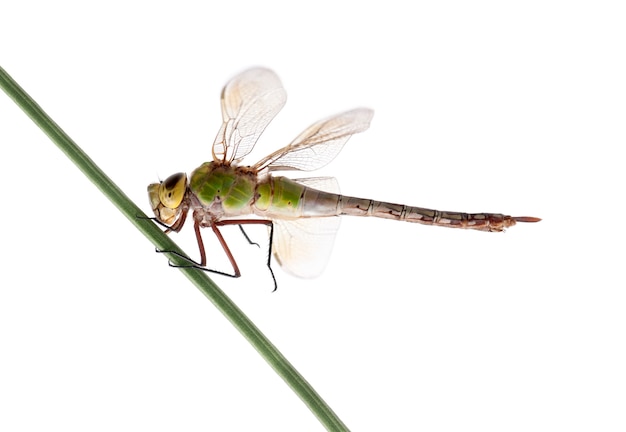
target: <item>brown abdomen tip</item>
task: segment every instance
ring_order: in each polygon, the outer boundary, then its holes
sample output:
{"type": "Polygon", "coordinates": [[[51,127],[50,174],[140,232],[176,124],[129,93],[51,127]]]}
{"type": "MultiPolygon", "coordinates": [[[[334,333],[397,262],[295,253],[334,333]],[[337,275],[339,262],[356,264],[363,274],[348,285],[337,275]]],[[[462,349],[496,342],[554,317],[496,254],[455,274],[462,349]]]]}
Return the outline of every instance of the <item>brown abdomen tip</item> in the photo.
{"type": "Polygon", "coordinates": [[[517,222],[526,222],[531,223],[538,222],[542,220],[541,218],[524,216],[525,217],[513,217],[513,221],[514,220],[517,222]]]}

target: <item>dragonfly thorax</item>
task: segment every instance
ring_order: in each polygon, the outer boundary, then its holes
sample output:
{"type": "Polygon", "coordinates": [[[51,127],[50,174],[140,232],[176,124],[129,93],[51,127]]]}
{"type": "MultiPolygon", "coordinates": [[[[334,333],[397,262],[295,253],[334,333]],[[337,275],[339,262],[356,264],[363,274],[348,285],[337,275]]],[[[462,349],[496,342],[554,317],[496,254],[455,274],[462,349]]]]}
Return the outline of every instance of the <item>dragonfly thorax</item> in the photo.
{"type": "Polygon", "coordinates": [[[248,167],[240,167],[214,162],[206,162],[191,173],[189,184],[189,191],[192,207],[199,205],[215,220],[227,217],[243,215],[251,213],[251,206],[255,198],[257,179],[256,171],[248,167]]]}

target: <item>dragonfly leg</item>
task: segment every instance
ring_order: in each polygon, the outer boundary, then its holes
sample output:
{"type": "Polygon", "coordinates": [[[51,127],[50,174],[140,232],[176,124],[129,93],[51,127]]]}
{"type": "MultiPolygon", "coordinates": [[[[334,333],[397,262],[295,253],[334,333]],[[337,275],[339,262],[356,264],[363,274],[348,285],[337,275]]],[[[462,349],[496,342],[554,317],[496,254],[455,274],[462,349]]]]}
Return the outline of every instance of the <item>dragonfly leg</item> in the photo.
{"type": "Polygon", "coordinates": [[[250,245],[255,245],[258,247],[260,247],[261,246],[257,243],[252,241],[247,234],[243,228],[244,227],[240,224],[238,225],[242,233],[250,245]]]}
{"type": "Polygon", "coordinates": [[[166,234],[173,231],[174,232],[180,232],[183,227],[185,222],[187,218],[188,208],[184,207],[181,212],[180,215],[172,225],[168,227],[168,228],[165,232],[166,234]]]}
{"type": "Polygon", "coordinates": [[[158,250],[157,248],[156,252],[161,253],[165,253],[174,255],[189,263],[189,265],[175,264],[170,261],[168,263],[170,267],[179,268],[195,268],[199,270],[205,271],[230,277],[235,278],[239,277],[239,276],[216,270],[201,266],[201,264],[195,261],[187,256],[176,251],[166,250],[158,250]]]}
{"type": "Polygon", "coordinates": [[[150,220],[167,229],[164,231],[167,235],[170,232],[179,232],[183,227],[187,217],[188,208],[183,208],[179,216],[172,225],[168,225],[155,217],[150,217],[138,215],[136,217],[139,219],[150,220]]]}
{"type": "MultiPolygon", "coordinates": [[[[241,273],[237,263],[219,228],[221,226],[234,225],[238,225],[246,238],[250,244],[258,244],[251,241],[243,229],[243,225],[267,225],[270,229],[267,265],[274,283],[274,291],[277,291],[277,282],[271,264],[272,245],[274,228],[272,220],[264,220],[250,219],[248,220],[229,220],[214,222],[209,225],[213,231],[217,238],[233,268],[233,274],[228,273],[212,269],[206,267],[207,262],[204,244],[200,231],[201,227],[207,225],[202,225],[200,220],[196,220],[194,224],[194,228],[201,258],[199,263],[186,256],[174,251],[156,250],[160,253],[170,253],[179,257],[190,263],[190,265],[175,265],[170,262],[170,266],[175,267],[190,267],[205,271],[235,278],[241,277],[241,273]]],[[[184,220],[178,225],[179,219],[168,230],[178,232],[182,227],[184,220]]]]}
{"type": "MultiPolygon", "coordinates": [[[[233,268],[234,273],[235,277],[240,277],[241,274],[237,264],[229,248],[218,227],[217,223],[213,223],[215,224],[211,224],[211,228],[218,239],[231,264],[233,268]]],[[[201,243],[201,238],[199,233],[199,229],[196,229],[196,233],[198,240],[200,246],[201,244],[201,254],[203,265],[206,265],[206,258],[205,254],[204,247],[201,243]]]]}
{"type": "MultiPolygon", "coordinates": [[[[171,227],[166,224],[155,217],[150,217],[138,215],[136,215],[137,220],[138,219],[145,220],[150,220],[154,222],[158,225],[167,229],[163,232],[167,234],[171,231],[171,227]]],[[[171,253],[175,253],[172,251],[164,251],[157,248],[155,248],[155,252],[158,253],[164,253],[168,252],[171,253]]],[[[185,257],[180,256],[184,259],[185,257]]],[[[176,254],[179,255],[181,254],[176,254]]]]}
{"type": "Polygon", "coordinates": [[[179,268],[184,267],[195,268],[201,270],[226,276],[236,278],[240,277],[241,274],[234,258],[221,233],[215,224],[210,225],[223,248],[233,268],[233,274],[228,273],[206,267],[207,262],[205,249],[202,237],[200,231],[201,225],[201,221],[197,220],[194,224],[194,230],[198,244],[201,259],[199,263],[186,256],[174,251],[157,250],[157,252],[164,253],[169,253],[181,258],[189,263],[189,265],[182,265],[169,263],[170,266],[179,268]]]}
{"type": "MultiPolygon", "coordinates": [[[[274,229],[274,225],[271,220],[257,219],[242,219],[240,220],[227,220],[216,222],[215,225],[223,226],[230,225],[238,225],[250,243],[251,244],[257,244],[250,241],[247,235],[243,230],[243,225],[265,225],[270,228],[269,241],[268,253],[267,266],[274,282],[274,288],[273,292],[277,290],[277,282],[273,270],[271,266],[272,246],[274,229]]],[[[226,251],[225,243],[223,245],[226,251]]],[[[230,262],[234,262],[233,258],[230,262]]],[[[231,254],[229,260],[232,256],[231,254]]],[[[229,250],[227,254],[230,252],[229,250]]]]}
{"type": "Polygon", "coordinates": [[[166,228],[166,231],[164,231],[167,235],[171,230],[171,226],[168,225],[161,221],[157,218],[156,217],[152,217],[137,215],[136,217],[137,219],[146,220],[150,220],[154,222],[158,225],[164,228],[166,228]]]}

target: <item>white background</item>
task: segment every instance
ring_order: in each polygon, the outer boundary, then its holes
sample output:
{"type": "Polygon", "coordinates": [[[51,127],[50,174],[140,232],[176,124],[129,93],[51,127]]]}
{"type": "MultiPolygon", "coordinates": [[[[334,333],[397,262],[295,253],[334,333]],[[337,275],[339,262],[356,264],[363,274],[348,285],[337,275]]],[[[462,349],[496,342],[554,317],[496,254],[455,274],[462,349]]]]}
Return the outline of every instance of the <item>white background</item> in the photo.
{"type": "MultiPolygon", "coordinates": [[[[626,304],[624,268],[624,159],[626,99],[625,14],[612,2],[450,2],[422,3],[320,1],[304,4],[272,2],[107,2],[97,7],[79,2],[23,2],[3,7],[0,23],[0,63],[133,200],[149,212],[145,186],[176,171],[189,171],[210,158],[210,146],[220,125],[219,94],[226,81],[249,66],[264,65],[277,71],[290,97],[286,107],[272,124],[249,159],[251,163],[288,142],[315,120],[356,106],[367,106],[377,110],[369,132],[353,137],[338,158],[318,174],[337,176],[345,194],[448,210],[539,216],[541,224],[520,224],[504,234],[459,231],[364,218],[344,218],[327,271],[317,280],[296,280],[274,265],[280,289],[273,293],[262,250],[248,246],[236,229],[227,235],[244,275],[240,279],[214,278],[264,332],[353,430],[501,431],[626,429],[626,304]]],[[[316,418],[230,324],[179,272],[173,269],[7,96],[0,94],[0,177],[2,205],[0,308],[0,430],[230,430],[323,431],[316,418]]],[[[196,254],[189,228],[174,239],[196,254]]],[[[219,249],[209,249],[217,264],[219,249]]]]}

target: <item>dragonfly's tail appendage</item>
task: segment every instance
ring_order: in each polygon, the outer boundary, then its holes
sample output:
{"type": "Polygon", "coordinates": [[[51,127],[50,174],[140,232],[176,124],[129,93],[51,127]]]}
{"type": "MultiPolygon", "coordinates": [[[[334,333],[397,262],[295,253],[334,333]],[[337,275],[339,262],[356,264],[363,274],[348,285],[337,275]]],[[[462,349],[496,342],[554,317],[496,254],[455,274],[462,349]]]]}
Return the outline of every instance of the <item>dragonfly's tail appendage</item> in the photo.
{"type": "Polygon", "coordinates": [[[541,221],[540,218],[526,216],[516,217],[498,214],[485,213],[477,214],[468,214],[460,213],[462,220],[466,221],[466,225],[461,227],[464,228],[474,229],[491,232],[501,232],[510,227],[514,226],[517,222],[532,223],[541,221]]]}
{"type": "Polygon", "coordinates": [[[529,223],[540,222],[540,218],[526,216],[516,217],[500,214],[486,213],[468,214],[470,213],[453,212],[437,211],[429,210],[426,216],[420,212],[414,211],[412,215],[418,217],[412,220],[408,219],[406,220],[419,223],[455,228],[470,229],[491,232],[501,232],[513,226],[518,222],[529,223]]]}
{"type": "Polygon", "coordinates": [[[542,220],[541,218],[525,216],[521,217],[513,217],[511,218],[517,222],[532,223],[538,222],[542,220]]]}

